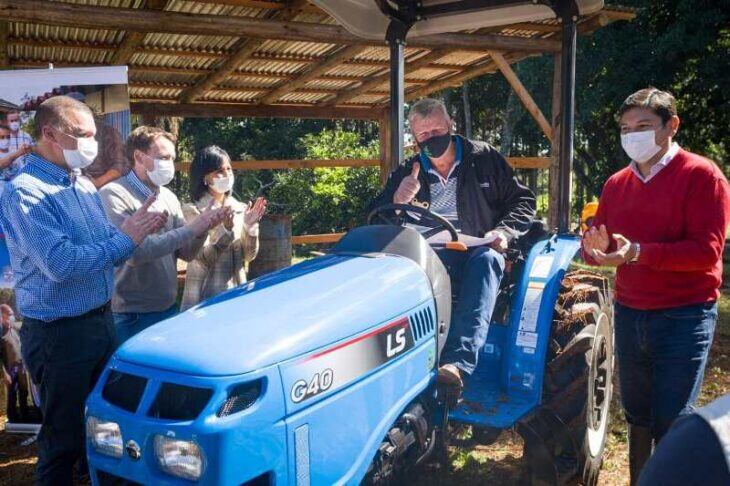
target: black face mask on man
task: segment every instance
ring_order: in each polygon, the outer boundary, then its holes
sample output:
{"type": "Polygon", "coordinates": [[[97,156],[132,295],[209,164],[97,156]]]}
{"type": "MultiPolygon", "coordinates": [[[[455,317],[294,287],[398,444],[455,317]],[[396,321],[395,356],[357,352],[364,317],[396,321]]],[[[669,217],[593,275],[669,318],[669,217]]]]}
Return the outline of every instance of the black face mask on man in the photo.
{"type": "Polygon", "coordinates": [[[439,158],[445,153],[449,146],[451,139],[450,133],[444,133],[446,134],[433,136],[422,142],[419,142],[418,145],[425,155],[431,158],[439,158]]]}

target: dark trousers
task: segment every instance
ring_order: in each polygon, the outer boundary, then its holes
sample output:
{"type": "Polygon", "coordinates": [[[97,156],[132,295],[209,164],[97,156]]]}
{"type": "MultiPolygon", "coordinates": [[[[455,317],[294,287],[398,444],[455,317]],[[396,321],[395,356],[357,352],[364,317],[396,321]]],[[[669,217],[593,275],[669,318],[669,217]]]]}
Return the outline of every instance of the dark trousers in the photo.
{"type": "Polygon", "coordinates": [[[39,387],[43,421],[38,440],[38,462],[36,470],[36,484],[60,486],[72,484],[73,468],[77,460],[84,458],[84,410],[85,400],[95,384],[107,360],[113,352],[116,339],[111,312],[108,305],[102,309],[98,309],[82,316],[47,322],[26,318],[20,332],[23,358],[33,380],[39,387]]]}
{"type": "Polygon", "coordinates": [[[620,392],[627,423],[650,428],[654,441],[658,443],[678,416],[691,413],[700,389],[717,319],[717,305],[713,303],[686,306],[662,310],[645,311],[632,309],[615,303],[615,340],[619,369],[620,392]]]}
{"type": "Polygon", "coordinates": [[[643,468],[638,486],[727,486],[730,482],[730,474],[722,445],[714,431],[703,418],[695,414],[677,419],[667,433],[651,458],[643,468]]]}
{"type": "Polygon", "coordinates": [[[451,279],[452,293],[458,296],[458,300],[452,312],[452,322],[441,359],[444,364],[452,363],[469,375],[476,369],[478,353],[485,343],[505,265],[504,257],[493,249],[478,246],[467,252],[448,250],[438,250],[437,254],[446,267],[451,279]]]}

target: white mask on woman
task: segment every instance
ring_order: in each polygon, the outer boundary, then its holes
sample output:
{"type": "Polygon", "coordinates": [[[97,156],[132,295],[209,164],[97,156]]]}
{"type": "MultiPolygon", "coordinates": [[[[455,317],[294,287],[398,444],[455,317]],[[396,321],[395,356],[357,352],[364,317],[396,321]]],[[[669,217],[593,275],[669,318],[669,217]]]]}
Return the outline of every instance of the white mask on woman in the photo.
{"type": "Polygon", "coordinates": [[[209,185],[214,191],[220,194],[224,194],[232,190],[234,183],[234,176],[230,176],[218,177],[213,177],[209,185]]]}
{"type": "Polygon", "coordinates": [[[646,163],[660,151],[661,147],[656,144],[655,139],[655,132],[653,131],[645,131],[633,132],[621,134],[621,141],[623,149],[632,160],[640,164],[646,163]]]}

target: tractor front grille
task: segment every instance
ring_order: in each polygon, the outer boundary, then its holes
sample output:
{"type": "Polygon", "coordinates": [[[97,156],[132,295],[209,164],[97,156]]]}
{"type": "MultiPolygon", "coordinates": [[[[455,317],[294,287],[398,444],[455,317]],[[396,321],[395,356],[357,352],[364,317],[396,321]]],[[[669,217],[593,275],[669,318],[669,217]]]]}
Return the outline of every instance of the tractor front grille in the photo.
{"type": "Polygon", "coordinates": [[[118,407],[131,413],[135,413],[139,404],[147,383],[147,379],[137,376],[112,370],[110,373],[102,390],[102,397],[108,402],[118,407]]]}
{"type": "Polygon", "coordinates": [[[213,393],[213,389],[194,387],[170,383],[163,383],[160,388],[154,401],[148,413],[150,417],[169,420],[194,420],[202,411],[209,401],[213,393]]]}
{"type": "Polygon", "coordinates": [[[100,486],[143,486],[139,483],[127,480],[101,470],[97,470],[96,475],[100,486]]]}
{"type": "Polygon", "coordinates": [[[248,408],[256,402],[261,394],[264,380],[260,379],[255,381],[238,385],[230,390],[227,399],[218,411],[217,416],[222,417],[232,415],[248,408]]]}
{"type": "Polygon", "coordinates": [[[410,324],[413,334],[414,341],[418,342],[422,338],[433,332],[435,327],[433,316],[430,307],[416,312],[409,317],[410,324]]]}

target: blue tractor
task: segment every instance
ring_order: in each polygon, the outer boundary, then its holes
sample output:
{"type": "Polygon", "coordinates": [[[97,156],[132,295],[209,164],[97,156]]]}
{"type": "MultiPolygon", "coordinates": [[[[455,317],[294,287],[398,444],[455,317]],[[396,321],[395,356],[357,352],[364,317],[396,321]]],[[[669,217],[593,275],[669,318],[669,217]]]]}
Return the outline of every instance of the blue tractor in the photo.
{"type": "MultiPolygon", "coordinates": [[[[342,484],[408,484],[415,467],[443,456],[452,430],[467,425],[482,443],[494,440],[501,430],[515,428],[524,437],[524,478],[531,484],[596,484],[607,434],[613,367],[613,324],[609,286],[605,276],[571,267],[580,246],[578,237],[568,234],[568,184],[562,180],[560,230],[552,236],[537,227],[519,240],[509,255],[510,269],[502,284],[487,342],[481,351],[478,368],[466,382],[461,402],[435,384],[440,352],[449,331],[453,298],[448,275],[433,249],[442,245],[458,251],[480,242],[458,234],[448,221],[420,206],[386,205],[372,211],[367,225],[351,230],[328,254],[264,276],[211,299],[130,339],[112,357],[88,401],[86,415],[88,455],[93,484],[321,485],[342,484]],[[423,232],[402,223],[416,214],[423,232]]],[[[449,30],[448,19],[463,19],[465,12],[473,22],[543,18],[557,14],[564,20],[563,88],[569,90],[564,100],[561,161],[563,172],[570,169],[576,16],[603,4],[593,1],[528,2],[488,0],[416,1],[404,0],[317,1],[353,32],[362,33],[369,28],[362,15],[386,24],[393,62],[391,91],[395,131],[393,160],[402,160],[403,42],[407,31],[422,19],[434,19],[422,31],[449,30]]]]}

